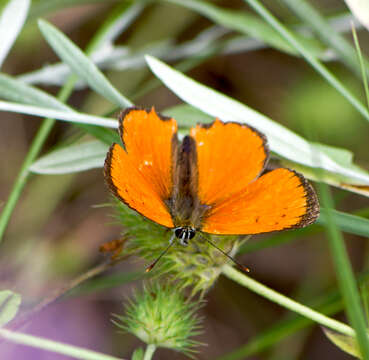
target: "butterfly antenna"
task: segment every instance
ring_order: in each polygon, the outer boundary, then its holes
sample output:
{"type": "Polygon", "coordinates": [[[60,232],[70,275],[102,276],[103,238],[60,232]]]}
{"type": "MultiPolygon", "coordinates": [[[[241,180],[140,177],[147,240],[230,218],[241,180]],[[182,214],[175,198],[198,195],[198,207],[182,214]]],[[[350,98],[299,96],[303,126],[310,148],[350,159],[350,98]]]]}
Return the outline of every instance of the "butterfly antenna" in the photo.
{"type": "Polygon", "coordinates": [[[166,254],[167,252],[171,247],[174,243],[173,239],[174,240],[175,235],[174,233],[169,242],[169,245],[167,247],[151,265],[147,267],[145,271],[146,273],[152,270],[154,267],[159,261],[162,257],[162,256],[166,254]]]}
{"type": "Polygon", "coordinates": [[[250,272],[250,269],[241,264],[237,261],[235,259],[220,248],[217,246],[207,238],[201,234],[198,234],[204,239],[211,245],[219,251],[228,258],[234,263],[235,263],[240,270],[244,272],[250,272]]]}

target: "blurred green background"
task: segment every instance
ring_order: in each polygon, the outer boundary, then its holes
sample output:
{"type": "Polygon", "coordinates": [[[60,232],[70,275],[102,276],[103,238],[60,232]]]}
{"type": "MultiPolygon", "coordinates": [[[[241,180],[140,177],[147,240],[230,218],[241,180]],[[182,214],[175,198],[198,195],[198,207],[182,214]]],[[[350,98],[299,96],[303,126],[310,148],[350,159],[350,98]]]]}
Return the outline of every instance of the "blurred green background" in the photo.
{"type": "MultiPolygon", "coordinates": [[[[33,175],[29,181],[12,217],[0,254],[0,286],[20,292],[26,300],[25,307],[30,307],[56,288],[102,261],[103,257],[98,250],[100,244],[118,237],[122,228],[111,219],[111,208],[93,206],[109,202],[110,197],[102,175],[102,169],[76,174],[53,176],[33,175]]],[[[329,145],[343,147],[354,152],[356,163],[369,170],[369,126],[357,112],[301,59],[270,48],[261,48],[250,51],[239,50],[234,53],[220,53],[219,49],[206,59],[191,55],[199,63],[186,72],[189,76],[246,104],[304,136],[312,133],[315,140],[329,145]]],[[[121,313],[124,299],[140,281],[119,284],[127,273],[144,267],[145,263],[132,258],[108,272],[108,283],[101,276],[50,307],[26,328],[28,332],[128,358],[134,349],[142,344],[130,334],[119,334],[110,320],[111,313],[121,313]]],[[[252,277],[305,304],[337,286],[326,239],[321,233],[306,236],[296,233],[294,241],[243,255],[238,259],[252,269],[252,277]]],[[[221,277],[206,297],[207,302],[201,311],[205,319],[205,332],[198,339],[210,345],[200,348],[198,359],[214,359],[247,343],[290,315],[287,311],[221,277]]],[[[36,24],[37,17],[45,18],[56,26],[83,49],[118,1],[78,1],[34,0],[27,23],[4,64],[2,72],[16,76],[35,70],[59,60],[43,39],[36,24]]],[[[148,5],[116,43],[143,52],[161,41],[171,40],[174,44],[181,44],[191,40],[214,23],[200,15],[183,7],[163,2],[155,2],[148,5]]],[[[32,140],[40,124],[40,118],[2,112],[0,126],[0,203],[5,202],[32,140]]],[[[311,359],[347,359],[351,358],[329,342],[319,326],[310,326],[257,353],[243,358],[264,360],[311,359]]],[[[139,90],[154,77],[146,66],[118,71],[109,70],[106,75],[120,91],[138,105],[149,107],[154,105],[159,112],[181,102],[177,97],[160,84],[140,97],[139,90]]],[[[111,110],[111,105],[90,90],[73,91],[68,103],[81,111],[94,114],[103,114],[111,110]]],[[[345,239],[355,271],[360,271],[369,263],[368,239],[346,234],[345,239]]],[[[1,344],[1,359],[66,359],[60,355],[1,344]]],[[[43,154],[81,134],[68,123],[57,122],[42,150],[43,154]]],[[[331,61],[326,64],[359,98],[364,99],[362,82],[337,61],[331,61]]],[[[351,213],[368,205],[367,199],[358,195],[333,189],[338,209],[351,213]]],[[[311,1],[325,16],[334,16],[348,12],[342,0],[311,1]]],[[[279,1],[269,0],[263,3],[287,24],[298,24],[299,20],[279,1]]],[[[212,2],[224,8],[253,13],[242,0],[212,2]]],[[[168,350],[158,350],[154,358],[179,360],[187,357],[168,350]]],[[[367,30],[357,29],[363,51],[368,53],[369,35],[367,30]]],[[[41,86],[49,93],[57,94],[58,86],[41,86]]],[[[220,39],[232,38],[236,33],[228,30],[220,39]]],[[[264,236],[255,236],[249,241],[258,242],[264,236]]],[[[345,321],[341,313],[338,318],[345,321]]]]}

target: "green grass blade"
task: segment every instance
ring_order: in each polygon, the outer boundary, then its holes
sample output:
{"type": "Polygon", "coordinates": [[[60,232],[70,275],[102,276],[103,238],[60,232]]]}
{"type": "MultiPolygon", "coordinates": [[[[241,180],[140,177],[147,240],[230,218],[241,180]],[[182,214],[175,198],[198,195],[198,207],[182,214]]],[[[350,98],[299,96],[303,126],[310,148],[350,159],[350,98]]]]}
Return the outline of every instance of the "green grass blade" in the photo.
{"type": "Polygon", "coordinates": [[[146,56],[147,61],[149,66],[156,76],[169,88],[187,103],[195,107],[208,114],[226,121],[234,121],[242,123],[246,123],[258,129],[266,135],[271,150],[280,156],[301,164],[315,168],[319,167],[331,172],[337,173],[348,177],[363,184],[369,184],[369,174],[354,169],[342,166],[324,152],[317,146],[294,133],[283,126],[239,102],[214,90],[196,82],[157,59],[150,56],[146,56]]]}
{"type": "Polygon", "coordinates": [[[13,319],[16,315],[18,311],[19,307],[21,303],[21,296],[9,290],[2,290],[4,291],[0,291],[0,327],[4,326],[5,325],[13,319]]]}
{"type": "Polygon", "coordinates": [[[27,16],[30,4],[30,0],[10,0],[7,4],[3,9],[0,16],[0,68],[2,64],[16,39],[23,26],[27,16]]]}
{"type": "Polygon", "coordinates": [[[353,95],[351,91],[344,86],[321,62],[320,63],[317,59],[287,28],[279,21],[257,0],[243,0],[247,3],[263,18],[282,36],[297,50],[298,50],[301,54],[312,67],[348,101],[357,111],[363,115],[365,119],[369,121],[369,113],[366,107],[353,95]]]}
{"type": "Polygon", "coordinates": [[[369,93],[367,77],[368,70],[367,69],[369,68],[364,58],[360,47],[359,42],[357,35],[356,30],[353,26],[352,28],[352,32],[355,45],[360,64],[361,74],[362,79],[368,107],[369,109],[369,93]]]}
{"type": "MultiPolygon", "coordinates": [[[[267,23],[261,20],[253,15],[241,12],[237,10],[231,10],[222,8],[205,1],[195,0],[188,0],[184,1],[178,0],[166,0],[168,1],[194,10],[218,24],[230,29],[235,30],[259,40],[272,47],[292,55],[300,55],[298,51],[292,46],[267,23]]],[[[317,56],[321,55],[324,48],[319,42],[314,39],[307,39],[300,35],[297,35],[302,43],[313,53],[317,56]]]]}
{"type": "Polygon", "coordinates": [[[74,123],[87,124],[102,126],[112,128],[118,128],[118,122],[117,120],[100,117],[76,112],[77,111],[72,112],[56,110],[34,106],[28,105],[24,105],[10,102],[0,101],[0,111],[6,111],[20,113],[42,117],[47,117],[74,123]]]}
{"type": "Polygon", "coordinates": [[[369,359],[369,340],[367,332],[364,314],[361,307],[359,295],[355,280],[345,247],[342,235],[335,223],[334,215],[329,209],[333,209],[333,202],[328,189],[323,183],[321,186],[321,202],[328,209],[325,213],[326,219],[326,226],[337,276],[339,285],[345,302],[345,309],[351,324],[355,330],[357,339],[361,353],[364,359],[369,359]]]}
{"type": "MultiPolygon", "coordinates": [[[[292,11],[314,30],[317,35],[331,48],[341,57],[343,61],[355,74],[360,76],[361,74],[360,68],[354,48],[342,35],[335,31],[326,19],[306,0],[282,0],[292,11]]],[[[366,67],[368,68],[368,62],[365,60],[366,67]]]]}
{"type": "Polygon", "coordinates": [[[358,216],[342,212],[335,210],[330,210],[325,208],[321,208],[321,213],[317,221],[317,223],[325,226],[329,225],[331,220],[341,231],[369,238],[369,220],[365,218],[358,216]]]}
{"type": "Polygon", "coordinates": [[[92,61],[73,43],[62,33],[55,27],[43,20],[39,20],[39,27],[45,38],[49,44],[63,61],[67,63],[74,73],[88,83],[90,87],[113,103],[124,108],[132,106],[131,102],[121,94],[114,87],[106,78],[92,61]]]}
{"type": "Polygon", "coordinates": [[[65,148],[56,150],[40,158],[29,167],[30,171],[41,174],[63,174],[84,171],[95,168],[103,168],[105,158],[109,147],[105,144],[99,141],[90,141],[84,143],[71,145],[65,148]]]}
{"type": "Polygon", "coordinates": [[[75,346],[70,345],[59,342],[54,341],[43,338],[4,329],[0,329],[0,338],[2,338],[15,343],[32,347],[48,351],[55,353],[62,354],[76,359],[91,360],[123,360],[123,359],[100,353],[75,346]]]}

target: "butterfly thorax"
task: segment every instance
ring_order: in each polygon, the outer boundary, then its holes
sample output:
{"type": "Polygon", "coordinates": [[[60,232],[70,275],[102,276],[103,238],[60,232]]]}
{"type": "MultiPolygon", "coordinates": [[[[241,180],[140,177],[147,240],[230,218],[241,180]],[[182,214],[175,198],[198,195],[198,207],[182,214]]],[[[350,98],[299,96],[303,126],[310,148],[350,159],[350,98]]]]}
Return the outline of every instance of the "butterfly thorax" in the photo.
{"type": "Polygon", "coordinates": [[[173,138],[173,161],[172,169],[173,185],[170,198],[166,202],[170,211],[175,228],[182,229],[186,231],[201,229],[202,221],[209,206],[200,203],[197,195],[198,191],[198,178],[197,163],[196,144],[192,137],[186,136],[182,143],[178,144],[177,137],[173,138]]]}

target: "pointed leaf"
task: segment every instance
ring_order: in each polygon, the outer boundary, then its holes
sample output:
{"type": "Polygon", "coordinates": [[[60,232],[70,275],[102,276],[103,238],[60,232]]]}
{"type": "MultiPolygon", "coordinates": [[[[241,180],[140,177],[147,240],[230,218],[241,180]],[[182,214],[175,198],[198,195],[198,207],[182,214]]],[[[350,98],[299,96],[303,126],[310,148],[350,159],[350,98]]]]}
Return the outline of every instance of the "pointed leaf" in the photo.
{"type": "Polygon", "coordinates": [[[30,168],[32,172],[44,174],[63,174],[83,171],[95,168],[102,168],[109,146],[99,141],[91,141],[85,143],[72,145],[61,149],[56,150],[42,157],[32,164],[30,168]]]}
{"type": "Polygon", "coordinates": [[[345,352],[357,358],[361,359],[361,358],[357,342],[353,337],[339,333],[330,329],[323,327],[322,327],[325,334],[335,345],[345,352]]]}
{"type": "Polygon", "coordinates": [[[28,114],[37,116],[42,117],[55,119],[84,124],[96,125],[114,128],[118,128],[118,121],[113,119],[105,118],[81,113],[75,112],[70,112],[39,107],[36,106],[24,105],[10,102],[0,101],[0,111],[5,111],[28,114]]]}
{"type": "Polygon", "coordinates": [[[323,225],[327,225],[327,216],[329,211],[332,218],[337,227],[344,232],[353,234],[369,238],[369,219],[359,216],[335,210],[334,209],[328,210],[326,208],[321,208],[320,215],[317,220],[317,224],[323,225]]]}
{"type": "Polygon", "coordinates": [[[236,121],[242,123],[246,123],[256,128],[262,132],[267,136],[269,145],[272,151],[281,156],[287,159],[303,165],[315,168],[322,168],[330,172],[336,173],[347,177],[363,185],[369,185],[369,174],[342,166],[332,159],[324,152],[314,145],[295,133],[258,112],[237,101],[199,83],[178,72],[159,60],[150,56],[145,56],[149,66],[156,76],[164,82],[164,84],[186,102],[208,114],[218,117],[224,121],[236,121]]]}
{"type": "Polygon", "coordinates": [[[30,4],[30,0],[10,0],[1,13],[0,18],[0,68],[8,53],[22,28],[27,16],[30,4]]]}
{"type": "Polygon", "coordinates": [[[19,103],[42,106],[41,107],[57,109],[67,111],[75,111],[54,97],[42,91],[10,76],[0,73],[0,97],[9,100],[19,103]]]}
{"type": "Polygon", "coordinates": [[[106,78],[92,61],[70,40],[54,26],[43,20],[39,20],[39,27],[45,38],[49,44],[63,61],[69,66],[74,73],[88,83],[90,87],[113,103],[124,108],[132,105],[132,103],[122,95],[117,90],[106,78]]]}
{"type": "Polygon", "coordinates": [[[5,325],[13,319],[16,315],[21,302],[21,296],[9,290],[2,290],[4,291],[0,291],[0,327],[4,326],[5,325]]]}

